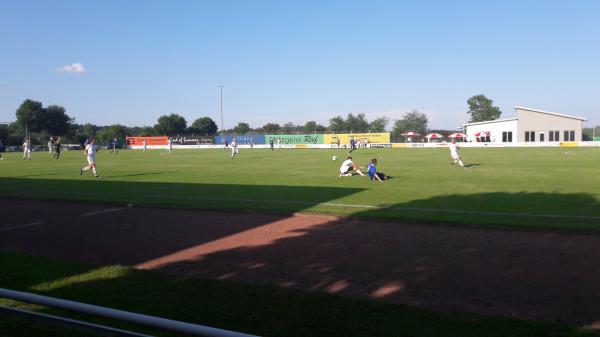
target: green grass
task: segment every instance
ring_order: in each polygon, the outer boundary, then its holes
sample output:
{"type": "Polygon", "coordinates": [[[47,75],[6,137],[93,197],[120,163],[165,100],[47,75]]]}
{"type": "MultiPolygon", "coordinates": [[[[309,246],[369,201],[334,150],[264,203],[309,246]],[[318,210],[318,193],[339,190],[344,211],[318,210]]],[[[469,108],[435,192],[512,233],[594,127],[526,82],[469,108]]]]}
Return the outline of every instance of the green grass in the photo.
{"type": "Polygon", "coordinates": [[[81,152],[65,152],[60,160],[51,159],[47,153],[35,152],[31,161],[23,161],[18,153],[8,153],[0,164],[0,196],[72,200],[92,202],[124,203],[279,212],[312,212],[367,217],[489,225],[595,231],[600,231],[600,148],[463,148],[462,156],[469,169],[451,167],[448,149],[365,149],[354,152],[354,160],[364,166],[372,158],[379,158],[379,170],[395,177],[382,185],[362,177],[338,178],[338,168],[345,155],[345,150],[282,150],[278,152],[259,149],[242,149],[238,158],[230,160],[228,150],[181,150],[169,155],[164,151],[122,151],[117,155],[102,150],[97,157],[98,171],[105,179],[97,181],[89,174],[79,177],[79,169],[85,162],[81,152]],[[333,154],[341,158],[336,161],[330,160],[333,154]]]}
{"type": "MultiPolygon", "coordinates": [[[[179,277],[144,271],[138,271],[122,266],[94,266],[76,263],[64,262],[18,254],[0,252],[0,264],[4,270],[0,274],[0,287],[38,293],[43,295],[62,298],[232,330],[267,336],[330,336],[393,336],[434,337],[455,336],[459,337],[526,336],[600,336],[598,332],[552,323],[520,320],[506,317],[437,312],[412,308],[408,306],[381,302],[358,300],[323,294],[302,292],[278,288],[179,277]]],[[[0,336],[24,337],[29,336],[87,336],[88,334],[40,324],[28,324],[20,319],[0,313],[0,336]]],[[[0,299],[0,305],[9,305],[54,314],[66,314],[51,309],[0,299]]],[[[67,314],[77,319],[89,319],[90,316],[67,314]]],[[[169,334],[141,329],[145,332],[166,336],[169,334]]],[[[106,324],[106,320],[95,318],[94,322],[106,324]]],[[[132,329],[131,325],[115,324],[119,327],[132,329]]]]}

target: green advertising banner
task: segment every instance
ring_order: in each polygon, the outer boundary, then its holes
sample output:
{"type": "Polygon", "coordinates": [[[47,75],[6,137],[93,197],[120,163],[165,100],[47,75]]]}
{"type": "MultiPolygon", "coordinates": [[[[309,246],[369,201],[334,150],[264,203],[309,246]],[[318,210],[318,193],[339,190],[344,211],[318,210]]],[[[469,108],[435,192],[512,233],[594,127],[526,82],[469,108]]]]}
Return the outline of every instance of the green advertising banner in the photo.
{"type": "Polygon", "coordinates": [[[266,135],[265,138],[267,144],[269,144],[272,139],[274,144],[277,144],[277,140],[279,140],[279,144],[283,145],[292,144],[323,144],[323,134],[299,134],[297,135],[266,135]]]}
{"type": "Polygon", "coordinates": [[[594,137],[593,140],[596,141],[600,141],[600,137],[594,137]]]}

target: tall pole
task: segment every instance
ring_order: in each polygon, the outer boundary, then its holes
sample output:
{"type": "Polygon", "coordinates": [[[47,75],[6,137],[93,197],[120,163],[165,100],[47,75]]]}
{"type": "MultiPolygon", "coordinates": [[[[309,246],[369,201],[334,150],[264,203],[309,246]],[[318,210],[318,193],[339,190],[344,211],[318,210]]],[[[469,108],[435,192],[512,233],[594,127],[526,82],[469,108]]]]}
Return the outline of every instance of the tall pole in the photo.
{"type": "Polygon", "coordinates": [[[220,105],[221,123],[221,136],[223,136],[224,125],[223,120],[223,85],[219,85],[220,91],[220,105]]]}

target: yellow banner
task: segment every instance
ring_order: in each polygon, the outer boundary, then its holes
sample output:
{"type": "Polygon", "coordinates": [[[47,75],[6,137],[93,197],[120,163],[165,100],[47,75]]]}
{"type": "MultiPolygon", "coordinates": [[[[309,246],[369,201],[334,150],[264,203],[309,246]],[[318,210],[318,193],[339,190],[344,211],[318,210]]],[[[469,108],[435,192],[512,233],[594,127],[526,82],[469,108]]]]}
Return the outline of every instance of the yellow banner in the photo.
{"type": "Polygon", "coordinates": [[[309,148],[307,144],[294,144],[294,147],[297,148],[301,149],[305,149],[309,148]]]}
{"type": "Polygon", "coordinates": [[[406,143],[392,143],[392,148],[404,148],[408,147],[408,144],[406,143]]]}
{"type": "Polygon", "coordinates": [[[579,142],[561,142],[560,145],[560,147],[577,147],[579,146],[579,142]]]}
{"type": "Polygon", "coordinates": [[[390,132],[386,133],[364,133],[342,134],[324,134],[324,144],[337,144],[339,138],[340,144],[349,144],[351,136],[358,142],[366,139],[370,143],[390,143],[390,132]]]}

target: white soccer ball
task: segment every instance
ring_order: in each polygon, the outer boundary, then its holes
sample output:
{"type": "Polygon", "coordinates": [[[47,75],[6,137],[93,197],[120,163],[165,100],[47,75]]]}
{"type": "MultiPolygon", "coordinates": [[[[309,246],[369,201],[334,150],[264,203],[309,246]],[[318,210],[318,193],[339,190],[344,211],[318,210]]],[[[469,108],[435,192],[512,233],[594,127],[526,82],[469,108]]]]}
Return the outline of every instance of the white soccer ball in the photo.
{"type": "Polygon", "coordinates": [[[332,159],[334,161],[338,160],[337,159],[337,156],[333,156],[332,159]]]}

